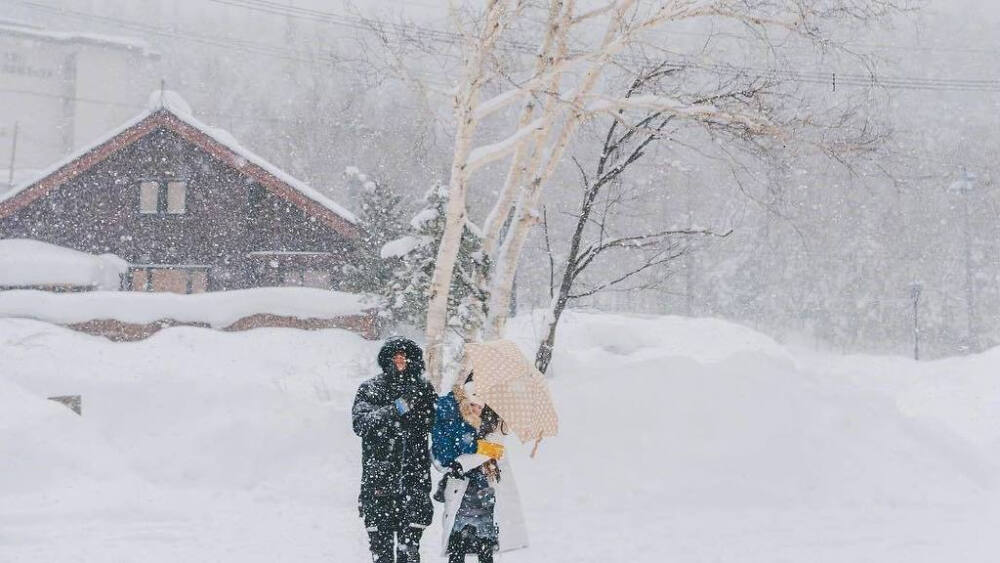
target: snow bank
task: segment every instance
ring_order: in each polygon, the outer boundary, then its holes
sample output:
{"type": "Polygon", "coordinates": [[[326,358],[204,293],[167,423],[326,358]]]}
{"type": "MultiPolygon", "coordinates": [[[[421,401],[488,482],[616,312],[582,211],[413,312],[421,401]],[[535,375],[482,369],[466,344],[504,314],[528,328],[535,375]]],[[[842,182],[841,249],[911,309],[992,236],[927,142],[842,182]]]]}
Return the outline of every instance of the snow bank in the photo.
{"type": "Polygon", "coordinates": [[[373,374],[377,344],[341,330],[307,332],[267,328],[238,334],[191,328],[172,328],[138,343],[118,344],[35,321],[2,319],[0,323],[0,548],[4,561],[33,562],[65,561],[112,562],[240,561],[244,562],[364,560],[363,530],[357,520],[358,445],[346,414],[359,381],[373,374]],[[54,394],[82,394],[83,417],[44,398],[54,394]]]}
{"type": "MultiPolygon", "coordinates": [[[[741,353],[753,353],[780,361],[793,362],[792,356],[777,342],[765,335],[738,324],[712,319],[697,319],[652,315],[619,315],[604,313],[589,313],[570,310],[565,312],[557,333],[557,348],[564,343],[573,352],[565,355],[556,353],[550,374],[560,371],[560,357],[578,359],[595,355],[616,357],[620,361],[634,362],[654,358],[682,358],[709,364],[721,361],[741,353]]],[[[533,357],[535,352],[532,346],[539,342],[547,330],[543,313],[531,317],[524,315],[513,320],[511,330],[526,353],[533,357]]]]}
{"type": "MultiPolygon", "coordinates": [[[[568,561],[773,561],[918,563],[993,561],[1000,544],[993,531],[1000,520],[991,414],[1000,391],[994,383],[1000,354],[924,364],[877,358],[831,358],[791,352],[748,328],[712,320],[569,313],[561,327],[552,390],[560,411],[561,435],[544,441],[535,460],[517,443],[508,444],[526,510],[532,548],[503,555],[505,563],[568,561]]],[[[376,344],[339,329],[305,333],[274,328],[231,334],[194,328],[169,328],[140,343],[118,344],[33,321],[0,318],[0,464],[23,464],[0,484],[0,552],[16,561],[294,561],[365,560],[365,536],[356,510],[360,446],[350,427],[350,407],[357,384],[375,371],[376,344]],[[48,395],[83,394],[83,418],[43,399],[48,395]],[[104,500],[68,493],[51,502],[50,491],[105,491],[104,500]]],[[[438,551],[438,517],[422,543],[425,559],[434,560],[438,551]]],[[[530,319],[516,319],[515,337],[525,345],[534,336],[530,319]]]]}
{"type": "MultiPolygon", "coordinates": [[[[656,467],[662,476],[650,496],[670,504],[753,505],[757,504],[945,502],[974,496],[993,485],[993,462],[934,419],[903,409],[897,397],[869,384],[833,379],[801,362],[770,338],[738,325],[714,320],[568,313],[553,362],[557,395],[560,402],[565,439],[552,440],[552,456],[588,466],[588,457],[616,466],[656,467]],[[572,407],[600,404],[598,411],[572,407]]],[[[602,469],[585,475],[596,488],[607,477],[602,469]]],[[[635,483],[621,483],[620,495],[634,495],[635,483]]]]}
{"type": "Polygon", "coordinates": [[[224,328],[243,318],[258,314],[269,314],[303,319],[316,318],[331,318],[360,314],[369,306],[364,295],[301,287],[270,287],[228,291],[191,294],[124,292],[53,293],[44,291],[18,290],[0,292],[0,317],[29,318],[59,324],[74,324],[92,320],[111,319],[129,323],[144,324],[167,319],[184,323],[205,323],[214,328],[224,328]]]}
{"type": "Polygon", "coordinates": [[[1,239],[0,244],[0,287],[51,286],[68,286],[89,287],[111,291],[119,290],[121,284],[121,276],[128,271],[128,262],[112,254],[94,255],[34,240],[20,239],[1,239]]]}

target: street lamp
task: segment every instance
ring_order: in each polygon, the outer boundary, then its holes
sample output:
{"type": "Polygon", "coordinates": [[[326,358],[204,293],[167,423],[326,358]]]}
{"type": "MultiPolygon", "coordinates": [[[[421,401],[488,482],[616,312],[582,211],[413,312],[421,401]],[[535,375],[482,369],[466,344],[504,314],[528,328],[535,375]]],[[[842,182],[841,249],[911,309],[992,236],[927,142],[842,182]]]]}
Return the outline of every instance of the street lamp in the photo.
{"type": "Polygon", "coordinates": [[[911,296],[913,307],[913,328],[914,350],[914,359],[919,361],[919,338],[920,334],[919,327],[919,304],[922,291],[922,283],[915,281],[911,285],[911,296]]]}

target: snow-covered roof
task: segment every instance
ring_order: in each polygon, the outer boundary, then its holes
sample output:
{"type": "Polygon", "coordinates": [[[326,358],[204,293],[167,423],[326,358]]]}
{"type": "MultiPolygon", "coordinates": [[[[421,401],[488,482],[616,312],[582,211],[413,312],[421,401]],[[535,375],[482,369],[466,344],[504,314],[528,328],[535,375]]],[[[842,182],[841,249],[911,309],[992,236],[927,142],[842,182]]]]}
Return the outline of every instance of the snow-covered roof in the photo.
{"type": "Polygon", "coordinates": [[[189,141],[200,143],[207,139],[223,152],[208,150],[215,156],[221,158],[235,168],[259,181],[268,188],[301,207],[316,205],[335,216],[334,227],[355,230],[358,220],[354,214],[317,190],[290,175],[241,145],[228,131],[210,126],[195,118],[188,103],[177,93],[167,90],[157,90],[150,94],[146,110],[122,125],[40,173],[30,181],[19,185],[6,193],[0,192],[0,218],[20,195],[39,188],[39,197],[48,190],[69,180],[107,156],[101,153],[103,148],[109,154],[130,144],[161,126],[176,130],[189,141]],[[84,162],[88,156],[96,162],[84,162]],[[185,132],[193,132],[197,134],[184,136],[185,132]],[[185,127],[193,129],[184,132],[185,127]]]}
{"type": "Polygon", "coordinates": [[[137,51],[146,56],[159,56],[146,41],[137,38],[89,33],[53,31],[36,26],[20,23],[10,20],[0,20],[0,34],[13,35],[54,42],[67,43],[85,43],[137,51]]]}
{"type": "Polygon", "coordinates": [[[161,90],[152,92],[148,100],[148,111],[153,112],[163,109],[168,111],[181,120],[206,134],[247,161],[260,167],[283,182],[291,186],[314,201],[320,204],[352,223],[357,223],[357,218],[351,212],[320,192],[288,174],[241,145],[228,131],[207,125],[194,118],[189,104],[176,92],[168,90],[161,90]]]}
{"type": "Polygon", "coordinates": [[[0,287],[62,286],[91,287],[96,289],[115,290],[120,288],[120,276],[129,270],[127,262],[113,254],[94,255],[35,240],[21,239],[0,239],[0,287]]]}

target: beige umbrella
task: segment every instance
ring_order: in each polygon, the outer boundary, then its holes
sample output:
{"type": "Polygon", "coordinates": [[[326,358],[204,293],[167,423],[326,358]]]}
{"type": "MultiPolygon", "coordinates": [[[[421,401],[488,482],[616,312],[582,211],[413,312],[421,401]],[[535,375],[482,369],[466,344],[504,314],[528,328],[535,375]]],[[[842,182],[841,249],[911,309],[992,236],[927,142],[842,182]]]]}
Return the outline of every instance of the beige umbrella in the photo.
{"type": "Polygon", "coordinates": [[[465,344],[466,373],[473,370],[475,395],[496,412],[523,443],[535,439],[533,457],[542,438],[546,436],[555,436],[558,432],[558,416],[544,377],[524,356],[516,345],[508,340],[496,340],[485,342],[465,344]]]}

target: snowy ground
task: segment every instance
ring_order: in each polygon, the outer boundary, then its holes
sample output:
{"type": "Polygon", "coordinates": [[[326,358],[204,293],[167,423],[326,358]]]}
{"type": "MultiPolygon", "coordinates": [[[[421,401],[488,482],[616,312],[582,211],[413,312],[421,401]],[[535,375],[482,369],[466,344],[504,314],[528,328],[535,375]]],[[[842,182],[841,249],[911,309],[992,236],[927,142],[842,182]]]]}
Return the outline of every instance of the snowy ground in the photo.
{"type": "MultiPolygon", "coordinates": [[[[570,314],[561,330],[553,386],[561,414],[562,436],[544,442],[535,461],[515,446],[512,456],[527,513],[532,548],[502,556],[509,563],[574,561],[779,562],[988,562],[1000,552],[997,468],[1000,463],[1000,349],[969,358],[922,363],[883,357],[838,357],[789,350],[745,328],[719,321],[570,314]]],[[[0,319],[0,561],[275,562],[366,561],[365,540],[356,512],[359,441],[350,431],[348,410],[357,383],[372,373],[377,345],[338,329],[313,333],[271,328],[231,334],[192,328],[169,328],[140,343],[113,343],[35,321],[0,319]],[[83,394],[82,418],[44,397],[83,394]]],[[[435,527],[424,542],[425,561],[438,560],[439,530],[435,527]]],[[[522,317],[515,331],[527,342],[532,329],[522,317]]]]}

